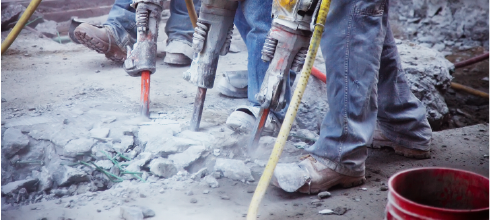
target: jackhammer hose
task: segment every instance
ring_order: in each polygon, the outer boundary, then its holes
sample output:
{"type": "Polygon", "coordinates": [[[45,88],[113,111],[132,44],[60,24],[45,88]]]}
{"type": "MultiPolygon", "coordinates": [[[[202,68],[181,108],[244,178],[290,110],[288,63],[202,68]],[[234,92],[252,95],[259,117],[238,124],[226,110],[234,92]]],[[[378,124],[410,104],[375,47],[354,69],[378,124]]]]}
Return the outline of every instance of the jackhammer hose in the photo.
{"type": "Polygon", "coordinates": [[[247,220],[256,220],[258,208],[261,201],[271,180],[275,168],[286,143],[288,137],[299,106],[310,75],[315,58],[318,50],[326,19],[330,6],[330,0],[322,0],[315,27],[305,62],[296,88],[293,95],[284,120],[270,157],[262,175],[259,181],[248,210],[247,216],[247,220]]]}
{"type": "Polygon", "coordinates": [[[8,35],[1,45],[1,52],[2,56],[3,54],[9,47],[14,41],[31,16],[41,2],[41,0],[32,0],[12,30],[8,35]]]}

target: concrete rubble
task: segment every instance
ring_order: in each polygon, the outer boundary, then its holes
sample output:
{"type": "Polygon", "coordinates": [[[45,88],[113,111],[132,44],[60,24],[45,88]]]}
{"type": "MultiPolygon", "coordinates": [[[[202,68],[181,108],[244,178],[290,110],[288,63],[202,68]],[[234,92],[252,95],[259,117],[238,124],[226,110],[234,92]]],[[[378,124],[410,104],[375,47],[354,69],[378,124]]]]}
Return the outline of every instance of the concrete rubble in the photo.
{"type": "MultiPolygon", "coordinates": [[[[226,119],[236,105],[249,103],[246,99],[230,99],[222,96],[215,90],[209,90],[200,130],[196,132],[188,130],[196,86],[183,84],[179,76],[185,68],[169,66],[158,60],[159,73],[152,75],[152,90],[151,120],[138,118],[139,78],[126,77],[117,65],[79,45],[70,43],[61,45],[51,39],[40,39],[35,35],[35,46],[23,39],[29,32],[23,34],[2,59],[2,85],[8,89],[2,90],[2,217],[24,219],[77,219],[84,214],[92,215],[96,219],[102,218],[142,219],[146,218],[193,219],[200,215],[239,220],[247,207],[268,160],[277,137],[262,136],[255,153],[247,152],[248,136],[234,132],[225,125],[226,119]],[[45,98],[41,101],[26,99],[36,93],[31,89],[29,95],[11,91],[13,84],[22,88],[47,88],[45,92],[53,92],[53,100],[45,98]],[[66,72],[76,79],[70,87],[54,91],[60,84],[34,84],[59,80],[66,72]],[[26,70],[34,86],[25,84],[29,77],[12,81],[18,74],[18,69],[26,70]],[[45,73],[43,65],[56,66],[61,75],[45,73]],[[60,210],[56,215],[43,211],[60,210]],[[34,213],[26,218],[26,213],[34,213]],[[76,57],[83,53],[88,55],[76,57]]],[[[272,203],[270,214],[262,210],[260,218],[271,219],[299,218],[316,219],[319,214],[345,215],[348,219],[379,219],[384,209],[388,177],[401,170],[414,167],[445,166],[471,170],[488,176],[488,123],[466,127],[457,130],[434,132],[431,148],[433,159],[416,161],[400,157],[388,150],[368,150],[365,188],[339,189],[308,196],[287,194],[270,185],[263,202],[272,203]]],[[[479,0],[473,3],[456,0],[454,5],[441,1],[416,0],[411,7],[407,2],[395,2],[390,6],[398,11],[397,22],[408,26],[405,40],[396,40],[403,67],[413,93],[427,106],[427,116],[434,129],[445,123],[450,113],[444,97],[450,86],[453,66],[445,57],[449,49],[476,45],[488,47],[488,21],[483,21],[489,14],[478,5],[489,5],[479,0]],[[478,12],[487,16],[477,17],[478,12]]],[[[298,158],[307,154],[301,149],[312,145],[319,136],[319,130],[324,116],[329,109],[325,83],[311,76],[290,135],[280,159],[281,162],[297,162],[298,158]]],[[[236,30],[233,36],[232,53],[220,59],[220,69],[246,69],[246,47],[236,30]]],[[[55,23],[46,20],[35,27],[38,32],[50,37],[57,32],[55,23]]],[[[20,6],[9,15],[2,13],[2,30],[4,22],[17,16],[20,6]]],[[[314,65],[324,72],[324,61],[320,52],[314,65]]],[[[461,117],[473,113],[460,110],[454,110],[461,117]]],[[[165,44],[163,40],[158,45],[160,58],[165,44]]],[[[291,168],[278,166],[276,170],[291,168]]],[[[487,102],[478,106],[489,106],[487,102]]]]}

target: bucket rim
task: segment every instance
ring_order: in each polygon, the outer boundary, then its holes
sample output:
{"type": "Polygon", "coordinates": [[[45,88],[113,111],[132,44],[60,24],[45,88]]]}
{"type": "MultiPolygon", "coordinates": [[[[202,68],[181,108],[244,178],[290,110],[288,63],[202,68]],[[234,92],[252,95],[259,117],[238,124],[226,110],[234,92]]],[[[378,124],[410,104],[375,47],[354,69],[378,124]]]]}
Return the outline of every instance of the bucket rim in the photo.
{"type": "Polygon", "coordinates": [[[395,198],[407,203],[412,206],[416,206],[427,209],[435,211],[442,211],[452,213],[460,213],[477,212],[488,211],[490,207],[475,209],[450,209],[431,206],[420,204],[412,201],[402,196],[394,190],[393,183],[393,179],[398,176],[403,174],[417,170],[434,170],[436,169],[441,170],[456,171],[478,176],[489,181],[489,178],[474,172],[459,169],[443,167],[424,167],[420,168],[413,168],[397,172],[389,178],[388,185],[389,193],[393,194],[398,198],[395,198]]]}

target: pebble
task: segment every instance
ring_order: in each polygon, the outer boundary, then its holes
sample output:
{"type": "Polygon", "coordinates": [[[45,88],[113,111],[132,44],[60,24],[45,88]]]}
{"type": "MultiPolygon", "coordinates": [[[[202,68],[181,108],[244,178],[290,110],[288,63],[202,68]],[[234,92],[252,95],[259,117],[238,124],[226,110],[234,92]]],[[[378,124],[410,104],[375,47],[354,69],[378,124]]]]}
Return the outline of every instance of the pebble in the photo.
{"type": "Polygon", "coordinates": [[[96,70],[95,73],[100,73],[100,70],[96,70]]]}
{"type": "Polygon", "coordinates": [[[231,200],[229,199],[231,198],[226,195],[222,195],[219,197],[223,200],[231,200]]]}
{"type": "Polygon", "coordinates": [[[209,190],[205,190],[204,189],[203,194],[209,194],[210,191],[209,190]]]}
{"type": "Polygon", "coordinates": [[[331,193],[327,191],[322,192],[318,193],[318,199],[322,199],[327,198],[331,196],[331,193]]]}
{"type": "Polygon", "coordinates": [[[186,195],[191,196],[195,194],[191,191],[187,191],[189,192],[186,192],[186,195]]]}
{"type": "Polygon", "coordinates": [[[361,188],[362,191],[367,191],[367,188],[361,188]]]}
{"type": "Polygon", "coordinates": [[[387,191],[388,189],[388,187],[386,186],[381,186],[380,189],[382,191],[387,191]]]}
{"type": "Polygon", "coordinates": [[[220,149],[214,149],[213,151],[213,155],[217,157],[220,155],[220,149]]]}
{"type": "Polygon", "coordinates": [[[100,213],[102,211],[100,209],[96,209],[98,210],[96,211],[100,213]]]}
{"type": "Polygon", "coordinates": [[[190,203],[197,203],[197,199],[193,198],[190,200],[190,203]]]}
{"type": "Polygon", "coordinates": [[[147,196],[145,194],[141,193],[140,194],[140,198],[146,198],[147,196]]]}
{"type": "Polygon", "coordinates": [[[334,213],[333,210],[329,209],[326,209],[319,211],[319,214],[326,215],[330,215],[334,213]]]}
{"type": "Polygon", "coordinates": [[[248,188],[247,193],[254,193],[254,189],[249,189],[248,188]]]}

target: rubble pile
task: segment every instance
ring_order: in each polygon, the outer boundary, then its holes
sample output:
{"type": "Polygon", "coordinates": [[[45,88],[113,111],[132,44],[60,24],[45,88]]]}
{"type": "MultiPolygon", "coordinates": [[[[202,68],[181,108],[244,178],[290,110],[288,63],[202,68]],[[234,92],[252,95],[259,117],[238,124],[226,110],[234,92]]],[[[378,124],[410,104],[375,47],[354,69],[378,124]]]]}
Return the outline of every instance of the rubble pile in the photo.
{"type": "Polygon", "coordinates": [[[459,0],[450,1],[440,0],[417,0],[413,1],[390,1],[390,22],[395,26],[394,31],[402,37],[420,43],[424,46],[442,51],[446,48],[450,48],[455,47],[461,49],[466,49],[478,46],[484,46],[488,51],[489,45],[489,23],[488,19],[489,13],[489,2],[484,0],[469,1],[459,0]]]}

